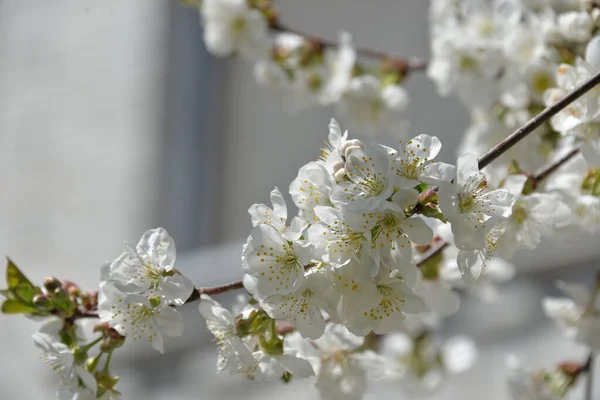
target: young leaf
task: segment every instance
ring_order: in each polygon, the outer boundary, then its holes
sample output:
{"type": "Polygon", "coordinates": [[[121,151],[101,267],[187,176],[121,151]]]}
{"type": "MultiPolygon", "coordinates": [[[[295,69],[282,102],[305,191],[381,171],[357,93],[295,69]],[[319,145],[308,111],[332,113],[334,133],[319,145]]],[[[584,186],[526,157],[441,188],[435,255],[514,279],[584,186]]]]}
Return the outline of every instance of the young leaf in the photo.
{"type": "Polygon", "coordinates": [[[9,314],[32,313],[36,313],[39,311],[32,306],[27,305],[15,300],[9,299],[4,301],[1,307],[2,313],[9,314]]]}
{"type": "Polygon", "coordinates": [[[16,288],[20,284],[25,284],[31,287],[35,287],[29,280],[11,260],[7,258],[6,278],[8,289],[12,289],[16,288]]]}

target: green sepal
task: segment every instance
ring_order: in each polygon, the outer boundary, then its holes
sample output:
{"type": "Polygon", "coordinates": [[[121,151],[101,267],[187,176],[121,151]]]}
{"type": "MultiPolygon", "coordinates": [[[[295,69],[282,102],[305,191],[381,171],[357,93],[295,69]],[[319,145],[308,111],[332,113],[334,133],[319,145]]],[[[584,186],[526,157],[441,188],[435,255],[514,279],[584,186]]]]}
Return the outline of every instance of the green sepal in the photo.
{"type": "Polygon", "coordinates": [[[286,371],[287,372],[284,372],[281,378],[281,380],[285,383],[289,383],[293,377],[292,374],[286,371]]]}
{"type": "Polygon", "coordinates": [[[413,188],[416,190],[420,193],[424,192],[427,189],[429,185],[421,182],[413,188]]]}
{"type": "Polygon", "coordinates": [[[12,299],[6,299],[2,304],[1,309],[2,313],[9,314],[22,314],[37,313],[38,311],[36,308],[30,305],[22,303],[21,301],[12,299]]]}

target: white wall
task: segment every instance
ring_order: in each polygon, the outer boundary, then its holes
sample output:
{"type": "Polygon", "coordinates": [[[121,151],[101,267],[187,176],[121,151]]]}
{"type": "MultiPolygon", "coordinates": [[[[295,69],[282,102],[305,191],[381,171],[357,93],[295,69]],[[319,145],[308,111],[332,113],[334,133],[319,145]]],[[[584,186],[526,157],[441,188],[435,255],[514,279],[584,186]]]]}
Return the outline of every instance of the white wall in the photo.
{"type": "MultiPolygon", "coordinates": [[[[9,255],[37,282],[49,274],[71,279],[89,290],[97,285],[100,264],[121,252],[123,240],[135,241],[143,231],[157,223],[161,160],[160,142],[163,129],[164,90],[168,25],[168,2],[141,0],[118,1],[76,0],[8,0],[0,2],[0,245],[0,251],[9,255]]],[[[0,385],[3,399],[46,399],[51,397],[47,389],[43,392],[28,376],[40,376],[39,370],[45,370],[29,337],[37,325],[22,318],[1,315],[0,320],[0,353],[5,361],[0,364],[0,385]]],[[[53,386],[57,379],[53,376],[46,381],[53,386]]]]}

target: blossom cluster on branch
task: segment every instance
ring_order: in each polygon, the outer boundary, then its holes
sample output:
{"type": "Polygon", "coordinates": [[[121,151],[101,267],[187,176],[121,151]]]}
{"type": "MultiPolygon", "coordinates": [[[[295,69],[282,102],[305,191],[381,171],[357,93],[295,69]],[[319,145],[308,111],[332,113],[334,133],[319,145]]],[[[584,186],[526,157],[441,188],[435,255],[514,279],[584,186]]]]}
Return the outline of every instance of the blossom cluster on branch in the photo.
{"type": "Polygon", "coordinates": [[[312,106],[335,106],[340,116],[356,130],[366,134],[385,132],[400,136],[406,132],[407,122],[401,117],[409,102],[408,94],[401,84],[406,76],[413,71],[424,70],[425,65],[422,61],[396,58],[374,50],[355,48],[349,33],[341,32],[338,43],[333,43],[289,28],[281,24],[279,16],[269,0],[186,0],[185,2],[198,9],[204,29],[204,41],[209,53],[219,57],[226,57],[236,54],[254,65],[253,70],[257,82],[270,90],[276,98],[294,113],[312,106]]]}
{"type": "MultiPolygon", "coordinates": [[[[427,71],[444,95],[455,91],[468,107],[474,119],[455,166],[437,160],[443,138],[421,134],[391,147],[350,138],[333,118],[321,157],[302,166],[287,190],[298,214],[294,215],[287,208],[286,195],[275,186],[270,196],[271,204],[255,204],[249,208],[252,226],[241,256],[243,280],[212,288],[197,287],[175,267],[175,242],[163,227],[146,231],[136,246],[125,245],[125,252],[101,268],[98,292],[85,292],[72,282],[49,278],[37,287],[9,259],[2,311],[46,321],[33,338],[44,359],[60,377],[57,399],[118,399],[117,378],[110,371],[112,355],[128,341],[144,341],[162,353],[166,338],[182,336],[185,323],[177,308],[195,301],[209,331],[215,336],[218,353],[217,370],[261,380],[312,379],[322,399],[362,399],[371,381],[394,380],[410,393],[429,392],[473,365],[477,354],[474,342],[465,336],[441,339],[436,331],[444,319],[458,312],[463,292],[487,302],[497,298],[498,285],[511,279],[516,271],[510,260],[518,250],[534,250],[543,238],[575,228],[596,234],[600,229],[600,170],[598,165],[600,94],[600,39],[596,38],[598,10],[593,2],[513,0],[435,0],[431,9],[433,59],[427,71]],[[247,292],[230,311],[211,297],[242,287],[247,292]],[[528,120],[542,117],[542,126],[535,130],[528,120]]],[[[354,48],[345,33],[339,47],[298,34],[267,34],[284,30],[269,0],[187,0],[201,10],[206,46],[217,55],[237,53],[255,62],[259,77],[294,99],[325,105],[336,103],[362,132],[394,126],[392,115],[407,98],[399,84],[411,68],[409,63],[354,48]],[[385,61],[377,76],[356,61],[359,54],[370,54],[385,61]]],[[[600,278],[591,289],[561,281],[558,286],[569,298],[544,298],[544,312],[570,337],[597,352],[600,347],[600,278]]],[[[509,390],[514,399],[563,399],[583,374],[591,375],[592,356],[585,362],[563,362],[548,370],[534,370],[509,357],[509,390]]]]}
{"type": "MultiPolygon", "coordinates": [[[[463,101],[472,117],[472,122],[465,135],[460,151],[480,154],[505,137],[546,106],[554,103],[567,92],[591,76],[600,68],[600,10],[594,1],[468,0],[434,0],[430,9],[432,59],[429,64],[427,74],[436,84],[441,95],[455,94],[463,101]]],[[[548,184],[548,190],[559,192],[561,199],[571,208],[573,215],[583,229],[593,233],[600,229],[600,201],[598,187],[600,156],[600,111],[597,92],[593,90],[550,119],[525,140],[504,154],[498,161],[484,170],[493,182],[499,182],[503,178],[505,168],[518,160],[518,168],[528,171],[536,170],[573,145],[581,145],[582,156],[577,156],[569,167],[556,174],[548,184]]]]}

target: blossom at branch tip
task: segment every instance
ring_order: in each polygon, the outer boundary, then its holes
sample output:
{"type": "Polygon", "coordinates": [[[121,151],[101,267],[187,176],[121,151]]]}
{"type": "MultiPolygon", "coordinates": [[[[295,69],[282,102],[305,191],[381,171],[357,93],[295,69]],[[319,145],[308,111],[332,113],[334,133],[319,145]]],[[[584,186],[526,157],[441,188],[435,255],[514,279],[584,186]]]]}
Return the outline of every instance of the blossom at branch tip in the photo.
{"type": "Polygon", "coordinates": [[[188,299],[194,288],[193,282],[174,269],[174,265],[176,254],[174,241],[165,229],[157,228],[146,231],[135,248],[127,244],[123,254],[110,263],[109,273],[102,279],[112,282],[123,292],[129,294],[139,294],[148,297],[160,296],[166,304],[181,305],[188,299]]]}

